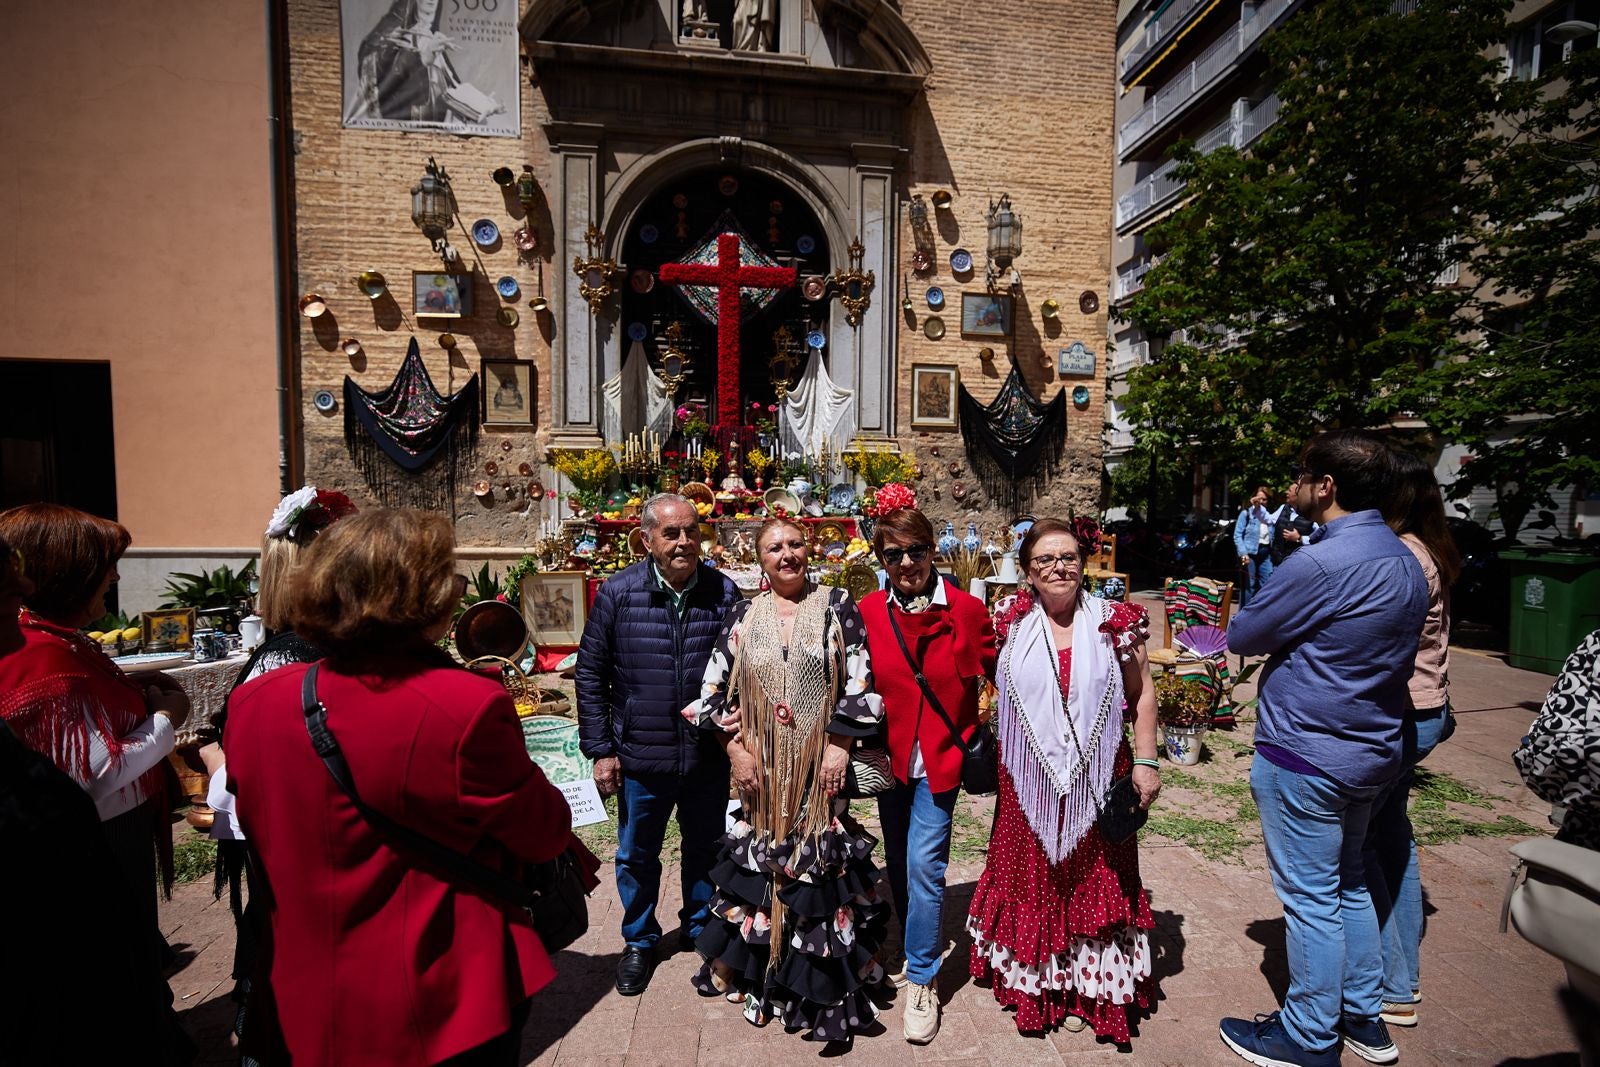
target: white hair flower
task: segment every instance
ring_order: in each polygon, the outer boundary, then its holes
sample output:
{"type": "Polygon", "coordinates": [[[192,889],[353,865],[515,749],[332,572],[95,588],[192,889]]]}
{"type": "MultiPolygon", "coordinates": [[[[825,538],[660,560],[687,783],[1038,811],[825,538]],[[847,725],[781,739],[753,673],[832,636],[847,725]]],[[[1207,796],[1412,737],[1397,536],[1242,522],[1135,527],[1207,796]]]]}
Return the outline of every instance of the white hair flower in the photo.
{"type": "Polygon", "coordinates": [[[317,490],[314,486],[308,485],[284,497],[276,507],[266,529],[266,537],[281,537],[287,534],[303,510],[317,500],[317,490]]]}

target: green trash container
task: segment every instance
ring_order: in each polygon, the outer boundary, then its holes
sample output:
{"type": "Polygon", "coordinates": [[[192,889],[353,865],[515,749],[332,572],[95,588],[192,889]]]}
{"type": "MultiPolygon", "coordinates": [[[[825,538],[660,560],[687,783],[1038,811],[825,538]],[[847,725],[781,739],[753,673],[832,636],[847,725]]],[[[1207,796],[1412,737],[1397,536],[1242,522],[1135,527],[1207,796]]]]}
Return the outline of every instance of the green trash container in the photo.
{"type": "Polygon", "coordinates": [[[1507,561],[1510,573],[1510,632],[1508,661],[1515,667],[1552,674],[1558,674],[1566,658],[1591,631],[1600,628],[1600,555],[1593,552],[1522,547],[1500,551],[1500,558],[1507,561]]]}

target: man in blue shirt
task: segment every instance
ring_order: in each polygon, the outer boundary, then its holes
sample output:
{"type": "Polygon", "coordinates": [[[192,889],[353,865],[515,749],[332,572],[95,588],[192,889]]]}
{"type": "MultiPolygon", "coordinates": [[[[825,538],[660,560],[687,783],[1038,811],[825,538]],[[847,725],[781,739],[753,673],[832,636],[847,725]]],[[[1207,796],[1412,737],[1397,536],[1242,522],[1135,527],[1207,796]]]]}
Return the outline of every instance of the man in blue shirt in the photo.
{"type": "Polygon", "coordinates": [[[1390,488],[1391,458],[1381,438],[1355,430],[1317,435],[1306,445],[1290,504],[1321,525],[1303,549],[1286,558],[1273,581],[1231,622],[1229,648],[1240,655],[1270,655],[1262,677],[1251,786],[1260,814],[1273,885],[1283,905],[1290,983],[1282,1009],[1259,1022],[1225,1018],[1220,1025],[1224,1042],[1255,1065],[1337,1065],[1342,1044],[1373,1064],[1393,1063],[1399,1054],[1380,1018],[1382,963],[1378,924],[1364,878],[1362,847],[1373,802],[1401,769],[1402,719],[1428,598],[1426,581],[1415,557],[1384,524],[1379,509],[1390,488]]]}

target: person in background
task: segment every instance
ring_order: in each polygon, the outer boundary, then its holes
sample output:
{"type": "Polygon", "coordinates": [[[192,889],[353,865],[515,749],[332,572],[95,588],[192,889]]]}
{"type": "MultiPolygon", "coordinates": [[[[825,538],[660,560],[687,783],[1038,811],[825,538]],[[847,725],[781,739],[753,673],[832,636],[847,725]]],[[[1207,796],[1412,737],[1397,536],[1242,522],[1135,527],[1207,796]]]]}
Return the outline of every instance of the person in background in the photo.
{"type": "Polygon", "coordinates": [[[363,804],[391,820],[512,878],[523,866],[553,859],[574,846],[566,798],[528,758],[513,702],[499,682],[463,668],[436,644],[448,631],[467,580],[455,571],[453,525],[441,513],[376,509],[342,520],[317,539],[289,585],[295,626],[326,658],[316,664],[292,663],[247,682],[232,694],[223,741],[238,814],[256,858],[268,919],[248,1015],[275,1018],[283,1050],[296,1064],[505,1065],[520,1063],[521,1032],[536,994],[556,976],[527,912],[386,841],[324,765],[309,733],[303,690],[319,703],[363,804]]]}
{"type": "Polygon", "coordinates": [[[870,594],[859,604],[873,665],[874,685],[882,702],[895,788],[877,798],[886,862],[895,908],[901,920],[905,965],[892,981],[909,984],[903,1011],[903,1036],[912,1043],[927,1044],[939,1030],[939,1003],[935,981],[944,954],[943,909],[954,811],[959,795],[964,754],[941,713],[930,706],[930,691],[960,736],[970,739],[980,726],[979,701],[984,681],[994,677],[996,654],[995,632],[985,605],[943,577],[933,565],[935,535],[931,522],[914,505],[878,516],[873,536],[874,549],[888,576],[887,588],[870,594]]]}
{"type": "Polygon", "coordinates": [[[1269,510],[1270,492],[1266,486],[1258,486],[1235,522],[1233,537],[1242,576],[1239,601],[1241,608],[1254,597],[1272,573],[1273,565],[1270,549],[1278,511],[1269,510]]]}
{"type": "MultiPolygon", "coordinates": [[[[1567,658],[1560,673],[1545,699],[1528,733],[1512,756],[1525,783],[1540,798],[1563,809],[1555,836],[1557,840],[1600,851],[1600,629],[1589,634],[1567,658]]],[[[1600,986],[1588,993],[1600,1004],[1600,986]]]]}
{"type": "Polygon", "coordinates": [[[1416,766],[1454,732],[1455,724],[1449,705],[1450,589],[1460,572],[1460,558],[1449,532],[1438,482],[1428,464],[1408,452],[1394,451],[1394,488],[1383,508],[1385,521],[1420,564],[1428,587],[1428,607],[1409,684],[1409,707],[1403,721],[1401,774],[1374,808],[1368,830],[1365,853],[1368,885],[1379,920],[1384,969],[1382,1019],[1390,1025],[1416,1026],[1420,991],[1420,945],[1424,930],[1423,898],[1417,850],[1407,809],[1416,766]]]}
{"type": "Polygon", "coordinates": [[[1428,587],[1418,560],[1385,524],[1380,510],[1392,490],[1394,464],[1385,442],[1369,432],[1337,431],[1317,435],[1304,447],[1293,506],[1323,526],[1307,546],[1287,559],[1268,588],[1233,619],[1228,634],[1230,652],[1270,656],[1260,683],[1251,788],[1260,816],[1272,883],[1283,905],[1290,982],[1281,1009],[1255,1019],[1224,1018],[1219,1027],[1223,1043],[1250,1063],[1329,1067],[1338,1064],[1342,1045],[1372,1063],[1393,1063],[1399,1055],[1382,1019],[1383,954],[1362,855],[1373,807],[1403,769],[1402,721],[1409,706],[1408,687],[1428,606],[1428,587]]]}
{"type": "Polygon", "coordinates": [[[624,948],[616,969],[616,989],[625,996],[641,994],[651,980],[662,930],[656,915],[662,867],[661,852],[668,821],[676,807],[682,848],[679,948],[689,951],[708,922],[712,885],[710,873],[725,822],[729,789],[729,761],[713,734],[693,728],[679,713],[699,697],[703,674],[727,612],[740,600],[738,589],[726,575],[700,562],[699,516],[693,503],[680,495],[660,494],[643,503],[640,528],[650,557],[622,570],[601,585],[584,630],[575,668],[581,753],[594,761],[594,778],[602,796],[619,795],[616,867],[624,948]]]}
{"type": "Polygon", "coordinates": [[[95,886],[109,912],[122,915],[129,931],[134,979],[128,995],[137,999],[152,989],[150,1011],[156,1035],[154,1057],[162,1062],[188,1062],[195,1050],[179,1026],[162,970],[170,954],[158,926],[158,889],[171,890],[173,866],[164,762],[189,711],[188,699],[176,682],[159,673],[130,677],[78,629],[104,616],[109,588],[118,579],[117,562],[131,541],[127,530],[115,522],[57,504],[28,504],[0,513],[0,535],[14,571],[27,568],[21,615],[11,613],[24,639],[21,649],[0,661],[0,717],[22,743],[42,754],[87,793],[99,816],[101,837],[115,862],[116,874],[95,886]]]}
{"type": "Polygon", "coordinates": [[[1313,521],[1300,515],[1294,505],[1300,471],[1296,469],[1291,472],[1291,480],[1285,492],[1285,503],[1277,510],[1269,558],[1274,567],[1280,566],[1288,556],[1306,544],[1316,525],[1313,521]]]}

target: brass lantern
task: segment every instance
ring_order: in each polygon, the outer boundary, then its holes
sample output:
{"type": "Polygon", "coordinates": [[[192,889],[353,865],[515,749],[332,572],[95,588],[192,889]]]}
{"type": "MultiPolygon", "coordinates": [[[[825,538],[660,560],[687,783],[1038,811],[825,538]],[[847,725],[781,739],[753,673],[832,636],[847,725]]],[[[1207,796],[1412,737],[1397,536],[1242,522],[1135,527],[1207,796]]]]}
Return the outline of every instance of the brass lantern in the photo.
{"type": "Polygon", "coordinates": [[[458,260],[458,253],[449,244],[447,236],[456,212],[453,193],[447,172],[430,155],[423,176],[411,189],[413,222],[432,243],[434,249],[447,262],[458,260]]]}
{"type": "MultiPolygon", "coordinates": [[[[1008,194],[1003,193],[997,202],[991,201],[987,215],[987,249],[988,265],[986,276],[991,289],[996,285],[1000,272],[1005,271],[1022,252],[1022,223],[1020,218],[1012,209],[1008,194]]],[[[1013,287],[1020,280],[1018,275],[1013,271],[1013,287]]]]}

